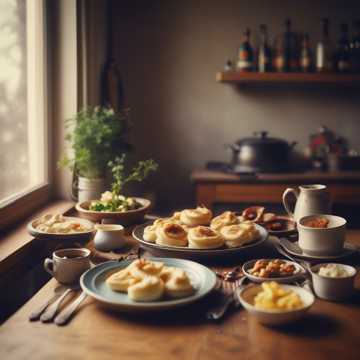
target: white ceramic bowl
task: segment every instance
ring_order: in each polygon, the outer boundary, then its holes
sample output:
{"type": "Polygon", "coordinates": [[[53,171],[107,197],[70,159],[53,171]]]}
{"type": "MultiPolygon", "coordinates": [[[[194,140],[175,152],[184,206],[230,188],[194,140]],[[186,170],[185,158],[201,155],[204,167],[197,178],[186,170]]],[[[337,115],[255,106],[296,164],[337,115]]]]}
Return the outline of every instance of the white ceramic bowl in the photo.
{"type": "Polygon", "coordinates": [[[259,322],[265,325],[270,325],[272,326],[281,325],[295,321],[304,316],[304,315],[310,308],[313,304],[315,299],[314,295],[305,289],[296,286],[284,285],[280,286],[284,288],[296,292],[304,303],[304,307],[294,310],[281,311],[275,310],[267,310],[259,309],[254,306],[254,297],[262,290],[261,285],[256,285],[254,286],[249,286],[241,290],[237,291],[238,298],[243,307],[259,322]]]}
{"type": "Polygon", "coordinates": [[[329,256],[336,255],[342,252],[344,247],[346,228],[346,220],[341,217],[333,215],[317,214],[319,215],[313,215],[302,217],[298,222],[299,241],[298,242],[299,246],[306,255],[323,256],[329,256]],[[308,221],[318,217],[329,219],[329,223],[327,228],[316,228],[303,225],[308,221]]]}
{"type": "Polygon", "coordinates": [[[353,295],[354,291],[354,282],[356,275],[357,271],[354,267],[347,265],[341,264],[337,264],[350,274],[346,277],[339,277],[335,278],[324,276],[319,275],[318,272],[321,267],[328,264],[318,264],[310,268],[311,272],[314,292],[318,297],[326,300],[335,301],[342,301],[347,299],[353,295]]]}

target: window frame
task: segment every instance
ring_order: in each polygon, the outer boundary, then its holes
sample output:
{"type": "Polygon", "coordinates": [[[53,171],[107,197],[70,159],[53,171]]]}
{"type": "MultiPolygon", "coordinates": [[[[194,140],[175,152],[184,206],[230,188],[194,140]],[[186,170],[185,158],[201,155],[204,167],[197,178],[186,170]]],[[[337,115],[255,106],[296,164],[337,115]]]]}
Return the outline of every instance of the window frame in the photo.
{"type": "MultiPolygon", "coordinates": [[[[49,69],[48,56],[49,49],[48,34],[48,11],[45,0],[27,0],[27,16],[33,14],[37,14],[36,22],[34,19],[30,20],[36,31],[33,35],[40,46],[35,49],[30,49],[36,57],[35,61],[40,63],[42,71],[27,75],[27,79],[33,84],[39,85],[36,96],[36,100],[28,110],[29,115],[29,124],[31,124],[31,118],[34,119],[35,114],[42,117],[40,132],[28,130],[28,137],[42,138],[41,141],[36,141],[34,145],[29,145],[29,152],[33,153],[38,151],[42,151],[44,155],[43,161],[36,163],[37,171],[41,171],[41,177],[45,180],[38,184],[1,200],[0,207],[0,230],[5,228],[28,216],[36,209],[48,202],[51,197],[50,166],[51,159],[50,155],[51,143],[51,139],[49,115],[49,96],[45,96],[48,92],[49,69]]],[[[29,38],[27,33],[27,40],[29,38]]]]}

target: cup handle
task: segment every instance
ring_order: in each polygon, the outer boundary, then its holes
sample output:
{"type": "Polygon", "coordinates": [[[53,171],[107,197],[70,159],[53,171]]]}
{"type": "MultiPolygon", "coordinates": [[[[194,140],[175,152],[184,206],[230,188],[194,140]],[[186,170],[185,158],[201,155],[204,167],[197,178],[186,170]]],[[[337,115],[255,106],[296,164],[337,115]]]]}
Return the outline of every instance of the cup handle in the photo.
{"type": "Polygon", "coordinates": [[[53,265],[53,260],[52,260],[48,258],[46,258],[44,262],[44,268],[50,275],[54,276],[53,265]]]}
{"type": "Polygon", "coordinates": [[[291,188],[287,188],[284,192],[282,196],[282,201],[285,209],[289,216],[294,217],[294,213],[290,208],[288,201],[288,198],[290,194],[293,194],[295,197],[297,201],[299,193],[295,189],[291,188]]]}

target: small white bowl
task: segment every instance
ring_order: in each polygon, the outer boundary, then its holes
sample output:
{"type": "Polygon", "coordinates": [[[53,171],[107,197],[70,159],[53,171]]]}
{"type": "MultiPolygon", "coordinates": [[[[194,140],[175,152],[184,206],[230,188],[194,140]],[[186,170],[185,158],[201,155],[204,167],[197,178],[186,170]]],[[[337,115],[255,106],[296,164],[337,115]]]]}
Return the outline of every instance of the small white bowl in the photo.
{"type": "Polygon", "coordinates": [[[344,247],[346,228],[346,220],[341,217],[333,215],[317,214],[319,215],[311,215],[303,217],[298,221],[298,226],[299,240],[298,242],[299,246],[306,255],[325,256],[329,256],[336,255],[342,252],[344,247]],[[324,218],[328,219],[329,223],[327,228],[316,228],[303,225],[308,221],[315,218],[324,218]]]}
{"type": "Polygon", "coordinates": [[[272,326],[281,325],[295,321],[304,316],[304,315],[310,308],[313,304],[315,299],[314,295],[308,291],[300,287],[287,285],[281,285],[282,288],[296,292],[299,296],[304,304],[304,307],[299,309],[282,311],[276,310],[269,310],[259,309],[254,306],[254,297],[263,289],[259,284],[254,286],[249,286],[237,292],[238,299],[244,308],[260,323],[272,326]]]}
{"type": "Polygon", "coordinates": [[[124,237],[124,226],[117,224],[95,224],[96,233],[94,239],[94,244],[96,249],[100,251],[105,251],[105,252],[121,248],[127,243],[124,237]]]}
{"type": "Polygon", "coordinates": [[[324,276],[319,275],[318,272],[322,266],[328,265],[326,264],[318,264],[310,268],[311,272],[314,292],[318,297],[326,300],[335,301],[342,301],[347,299],[351,297],[354,293],[354,281],[356,276],[357,270],[353,267],[348,265],[340,264],[335,264],[341,266],[344,270],[348,272],[349,276],[345,277],[336,277],[336,278],[324,276]]]}

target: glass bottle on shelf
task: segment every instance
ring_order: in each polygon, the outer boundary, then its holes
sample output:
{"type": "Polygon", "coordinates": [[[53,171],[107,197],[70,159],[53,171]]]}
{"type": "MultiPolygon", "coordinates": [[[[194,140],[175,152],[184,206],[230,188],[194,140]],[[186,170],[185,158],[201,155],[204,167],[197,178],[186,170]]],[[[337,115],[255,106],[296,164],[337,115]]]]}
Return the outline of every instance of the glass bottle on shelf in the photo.
{"type": "Polygon", "coordinates": [[[261,72],[267,72],[271,71],[271,50],[268,44],[267,26],[261,23],[260,28],[260,43],[258,51],[258,71],[261,72]]]}
{"type": "Polygon", "coordinates": [[[250,43],[250,29],[246,29],[244,33],[244,40],[242,43],[239,48],[239,52],[237,65],[237,69],[240,71],[252,71],[254,66],[254,55],[252,47],[250,43]]]}
{"type": "Polygon", "coordinates": [[[273,66],[275,70],[279,72],[298,71],[299,67],[299,61],[298,40],[297,35],[292,31],[291,26],[291,22],[288,18],[285,23],[285,29],[284,33],[278,36],[275,40],[275,46],[274,44],[275,51],[275,55],[273,61],[273,66]]]}
{"type": "Polygon", "coordinates": [[[329,36],[329,22],[327,18],[323,18],[322,21],[322,34],[321,39],[318,43],[316,49],[316,70],[319,72],[328,72],[332,70],[331,48],[331,44],[329,36]]]}
{"type": "Polygon", "coordinates": [[[351,70],[350,55],[350,48],[348,30],[348,24],[343,23],[340,27],[341,32],[340,35],[338,42],[337,42],[335,58],[335,67],[338,72],[348,72],[351,70]]]}
{"type": "Polygon", "coordinates": [[[350,45],[351,68],[354,72],[360,72],[360,20],[355,21],[355,34],[353,39],[350,45]]]}
{"type": "Polygon", "coordinates": [[[302,71],[304,72],[308,72],[312,71],[312,67],[313,63],[312,54],[310,47],[309,33],[305,33],[303,36],[301,49],[300,60],[300,66],[302,71]]]}

